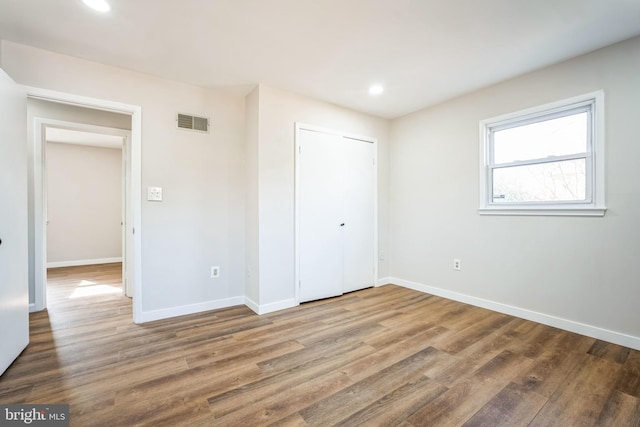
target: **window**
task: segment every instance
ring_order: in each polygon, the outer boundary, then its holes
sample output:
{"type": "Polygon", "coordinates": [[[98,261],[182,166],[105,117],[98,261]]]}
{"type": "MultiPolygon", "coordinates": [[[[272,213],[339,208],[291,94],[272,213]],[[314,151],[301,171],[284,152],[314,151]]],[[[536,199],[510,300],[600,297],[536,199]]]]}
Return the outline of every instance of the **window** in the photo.
{"type": "Polygon", "coordinates": [[[481,121],[480,208],[480,214],[535,215],[574,215],[603,216],[606,210],[604,203],[604,147],[603,92],[597,92],[519,112],[481,121]]]}

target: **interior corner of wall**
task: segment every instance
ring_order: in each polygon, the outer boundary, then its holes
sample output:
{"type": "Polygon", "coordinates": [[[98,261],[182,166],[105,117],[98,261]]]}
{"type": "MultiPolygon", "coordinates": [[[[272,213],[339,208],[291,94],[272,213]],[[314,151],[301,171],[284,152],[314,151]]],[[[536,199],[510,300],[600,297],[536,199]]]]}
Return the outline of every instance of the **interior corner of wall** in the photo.
{"type": "Polygon", "coordinates": [[[5,40],[0,38],[0,69],[3,69],[4,71],[4,57],[3,52],[4,54],[4,48],[5,40]]]}

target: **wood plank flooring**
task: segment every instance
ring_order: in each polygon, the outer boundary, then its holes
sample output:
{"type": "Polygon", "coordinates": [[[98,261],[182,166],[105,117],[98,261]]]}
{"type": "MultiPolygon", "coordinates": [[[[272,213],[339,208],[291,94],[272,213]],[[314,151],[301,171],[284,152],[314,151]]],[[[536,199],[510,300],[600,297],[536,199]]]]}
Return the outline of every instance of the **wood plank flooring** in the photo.
{"type": "Polygon", "coordinates": [[[241,306],[138,325],[132,323],[130,300],[121,295],[120,264],[50,269],[48,290],[49,310],[31,314],[31,344],[0,379],[0,403],[70,403],[72,426],[405,426],[640,426],[640,352],[561,330],[392,285],[369,289],[258,317],[245,306],[241,306]]]}

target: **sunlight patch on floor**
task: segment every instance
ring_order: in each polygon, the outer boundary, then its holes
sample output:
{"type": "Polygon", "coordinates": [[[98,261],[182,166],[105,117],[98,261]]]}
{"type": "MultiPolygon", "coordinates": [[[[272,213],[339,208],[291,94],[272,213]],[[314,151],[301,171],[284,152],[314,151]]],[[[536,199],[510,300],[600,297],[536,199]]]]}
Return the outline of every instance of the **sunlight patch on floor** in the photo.
{"type": "Polygon", "coordinates": [[[82,280],[79,284],[69,296],[69,298],[79,298],[102,295],[122,293],[122,288],[118,286],[101,285],[91,281],[82,280]]]}

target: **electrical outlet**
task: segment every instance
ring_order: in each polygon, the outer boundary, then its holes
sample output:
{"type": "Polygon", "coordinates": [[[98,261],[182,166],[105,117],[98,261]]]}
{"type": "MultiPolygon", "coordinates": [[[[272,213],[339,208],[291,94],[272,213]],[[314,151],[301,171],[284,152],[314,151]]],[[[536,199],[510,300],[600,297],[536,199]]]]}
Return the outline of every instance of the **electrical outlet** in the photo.
{"type": "Polygon", "coordinates": [[[461,270],[461,260],[459,259],[454,259],[453,262],[453,269],[458,271],[461,270]]]}
{"type": "Polygon", "coordinates": [[[218,278],[220,275],[220,267],[218,266],[212,266],[211,269],[211,278],[218,278]]]}

